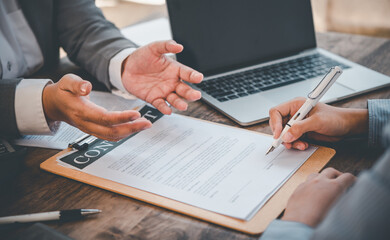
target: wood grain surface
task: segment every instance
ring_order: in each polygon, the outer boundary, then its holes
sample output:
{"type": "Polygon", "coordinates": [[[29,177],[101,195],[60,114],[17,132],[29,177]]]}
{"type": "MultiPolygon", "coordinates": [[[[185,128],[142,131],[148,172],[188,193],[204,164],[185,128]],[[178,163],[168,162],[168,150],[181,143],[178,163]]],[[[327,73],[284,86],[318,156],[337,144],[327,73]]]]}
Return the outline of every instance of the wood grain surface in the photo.
{"type": "MultiPolygon", "coordinates": [[[[59,151],[35,148],[29,148],[22,170],[9,185],[8,189],[0,191],[0,216],[64,209],[79,208],[97,208],[105,210],[98,216],[79,221],[63,223],[59,222],[48,222],[47,225],[75,239],[227,239],[255,239],[259,237],[244,234],[157,207],[126,197],[39,170],[39,164],[59,151]]],[[[323,48],[387,75],[390,75],[390,41],[385,39],[334,33],[317,34],[318,45],[323,48]]],[[[336,149],[336,155],[327,166],[357,174],[363,170],[371,167],[381,153],[379,149],[368,149],[366,140],[362,139],[343,141],[344,142],[320,144],[336,149]]],[[[236,124],[201,101],[190,104],[189,109],[181,114],[238,127],[236,124]]],[[[390,88],[385,88],[336,103],[335,106],[366,108],[368,99],[381,98],[390,98],[390,88]]],[[[30,225],[26,225],[10,226],[0,228],[0,239],[6,239],[30,225]]],[[[249,127],[247,129],[265,133],[271,133],[268,123],[262,123],[249,127]]]]}

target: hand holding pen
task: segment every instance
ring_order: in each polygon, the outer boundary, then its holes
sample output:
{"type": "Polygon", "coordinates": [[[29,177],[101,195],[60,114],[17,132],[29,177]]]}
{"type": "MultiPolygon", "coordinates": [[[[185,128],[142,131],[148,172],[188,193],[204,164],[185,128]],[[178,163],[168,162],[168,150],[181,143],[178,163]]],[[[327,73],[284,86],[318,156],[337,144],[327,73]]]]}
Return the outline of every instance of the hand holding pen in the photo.
{"type": "MultiPolygon", "coordinates": [[[[290,119],[281,133],[275,140],[272,145],[269,149],[266,154],[270,153],[282,143],[286,138],[291,137],[290,128],[295,124],[302,124],[302,121],[311,110],[318,102],[327,91],[342,73],[342,69],[336,66],[331,68],[330,70],[321,81],[313,91],[309,94],[307,99],[301,107],[294,114],[291,119],[290,119]]],[[[280,106],[270,110],[270,124],[273,131],[281,130],[276,128],[281,128],[282,120],[279,115],[281,115],[280,110],[280,106]]],[[[303,150],[303,149],[307,148],[307,144],[301,142],[295,147],[303,150]]],[[[281,110],[285,115],[286,110],[286,106],[282,106],[285,108],[281,110]]]]}

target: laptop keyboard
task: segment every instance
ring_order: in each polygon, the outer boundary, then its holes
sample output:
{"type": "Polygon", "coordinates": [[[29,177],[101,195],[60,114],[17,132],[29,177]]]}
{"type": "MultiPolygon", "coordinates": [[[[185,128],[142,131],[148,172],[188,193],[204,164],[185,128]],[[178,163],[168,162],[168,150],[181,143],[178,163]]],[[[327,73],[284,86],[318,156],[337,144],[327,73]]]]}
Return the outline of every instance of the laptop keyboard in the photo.
{"type": "Polygon", "coordinates": [[[11,145],[7,142],[4,140],[0,139],[0,156],[3,155],[4,155],[10,152],[14,152],[15,151],[11,145]]]}
{"type": "Polygon", "coordinates": [[[9,152],[5,145],[0,142],[0,155],[4,154],[9,152]]]}
{"type": "Polygon", "coordinates": [[[263,67],[216,78],[205,81],[196,85],[201,89],[221,102],[223,102],[257,93],[285,85],[324,75],[332,66],[340,66],[343,70],[350,67],[320,54],[314,54],[307,56],[263,67]]]}

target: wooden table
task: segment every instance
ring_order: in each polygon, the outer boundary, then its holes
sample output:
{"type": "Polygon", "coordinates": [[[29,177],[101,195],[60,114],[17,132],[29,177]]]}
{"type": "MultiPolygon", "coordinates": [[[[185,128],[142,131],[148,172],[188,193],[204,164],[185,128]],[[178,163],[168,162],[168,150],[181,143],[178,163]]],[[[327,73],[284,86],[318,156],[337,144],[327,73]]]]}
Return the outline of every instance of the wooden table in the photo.
{"type": "MultiPolygon", "coordinates": [[[[29,148],[23,169],[12,184],[11,190],[0,194],[0,216],[64,209],[79,208],[96,208],[104,210],[98,217],[90,218],[81,221],[64,223],[54,222],[46,223],[51,227],[75,239],[185,239],[255,239],[259,236],[250,236],[157,207],[65,178],[40,170],[39,164],[59,151],[35,148],[29,148]]],[[[390,76],[390,40],[377,38],[331,33],[317,34],[318,46],[331,51],[363,65],[390,76]]],[[[336,156],[329,162],[328,167],[333,167],[342,171],[347,171],[357,174],[364,169],[371,167],[381,153],[379,150],[368,149],[364,140],[358,141],[346,141],[335,144],[325,144],[337,150],[336,156]]],[[[190,103],[189,110],[181,114],[234,126],[238,126],[203,102],[190,103]]],[[[333,104],[337,106],[366,108],[367,99],[380,98],[390,98],[390,87],[333,104]]],[[[9,227],[0,231],[0,237],[7,238],[29,225],[16,227],[9,227]]],[[[271,133],[267,122],[247,128],[251,130],[267,133],[271,133]]]]}

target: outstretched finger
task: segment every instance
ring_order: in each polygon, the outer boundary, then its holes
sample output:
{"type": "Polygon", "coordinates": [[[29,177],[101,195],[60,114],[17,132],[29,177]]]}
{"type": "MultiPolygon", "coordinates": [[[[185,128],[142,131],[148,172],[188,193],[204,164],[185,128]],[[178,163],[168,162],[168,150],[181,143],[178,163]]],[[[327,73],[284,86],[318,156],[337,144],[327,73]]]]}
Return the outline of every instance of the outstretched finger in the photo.
{"type": "Polygon", "coordinates": [[[85,117],[85,120],[96,123],[101,125],[108,126],[124,123],[125,123],[136,120],[136,119],[140,118],[140,113],[136,111],[130,110],[126,111],[107,111],[102,113],[102,114],[94,116],[89,115],[85,117]]]}
{"type": "Polygon", "coordinates": [[[162,113],[166,115],[170,115],[172,112],[172,110],[163,99],[159,98],[151,102],[151,104],[155,107],[162,113]]]}
{"type": "Polygon", "coordinates": [[[159,56],[169,53],[178,53],[182,51],[183,50],[183,46],[182,45],[177,43],[173,40],[170,40],[166,41],[159,41],[151,43],[148,46],[154,55],[159,56]]]}
{"type": "Polygon", "coordinates": [[[166,99],[169,103],[172,106],[181,111],[183,111],[187,110],[188,104],[183,100],[176,94],[174,93],[170,93],[167,97],[166,99]]]}
{"type": "Polygon", "coordinates": [[[140,118],[140,112],[132,110],[120,111],[108,111],[104,108],[97,105],[89,101],[84,105],[84,110],[82,110],[79,117],[86,121],[95,123],[100,125],[109,126],[124,123],[135,120],[140,118]]]}
{"type": "Polygon", "coordinates": [[[175,90],[176,93],[181,97],[189,101],[195,101],[200,99],[201,97],[201,93],[198,91],[191,88],[191,87],[184,83],[179,83],[181,84],[178,84],[175,90]]]}
{"type": "Polygon", "coordinates": [[[87,133],[95,136],[101,139],[112,141],[118,141],[132,134],[146,129],[152,126],[151,122],[144,118],[140,118],[132,122],[125,123],[107,127],[108,126],[101,125],[94,123],[85,121],[80,123],[77,127],[83,131],[87,133]]]}
{"type": "Polygon", "coordinates": [[[179,77],[184,81],[192,83],[200,83],[203,79],[203,74],[202,74],[195,70],[189,67],[184,65],[177,62],[173,64],[178,64],[179,70],[179,77]]]}

